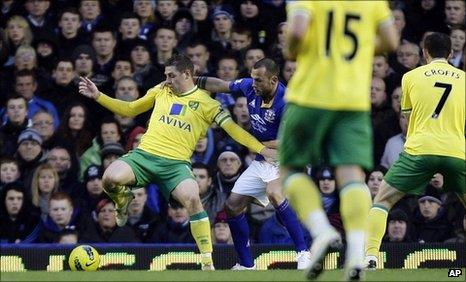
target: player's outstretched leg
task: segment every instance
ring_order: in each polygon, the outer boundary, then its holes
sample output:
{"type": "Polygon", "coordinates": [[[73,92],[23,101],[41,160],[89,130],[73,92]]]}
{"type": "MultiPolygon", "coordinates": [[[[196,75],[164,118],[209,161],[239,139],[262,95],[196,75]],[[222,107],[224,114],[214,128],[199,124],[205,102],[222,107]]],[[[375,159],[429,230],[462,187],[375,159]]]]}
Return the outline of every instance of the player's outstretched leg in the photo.
{"type": "Polygon", "coordinates": [[[186,208],[190,216],[190,227],[192,235],[201,254],[201,270],[215,270],[214,264],[212,258],[212,253],[213,251],[209,218],[202,205],[199,195],[199,188],[197,182],[193,179],[189,178],[182,181],[178,184],[176,188],[172,191],[171,196],[186,208]]]}
{"type": "Polygon", "coordinates": [[[135,177],[133,172],[130,166],[125,162],[120,160],[116,160],[106,169],[102,178],[104,191],[114,202],[116,207],[116,222],[119,227],[123,226],[126,224],[128,217],[128,207],[134,196],[130,189],[126,185],[134,182],[135,177]]]}
{"type": "Polygon", "coordinates": [[[310,253],[308,249],[304,239],[304,235],[299,221],[296,214],[290,205],[288,200],[284,196],[281,187],[279,178],[268,183],[267,184],[267,195],[273,206],[275,207],[278,217],[287,230],[294,243],[297,254],[297,269],[301,269],[300,270],[308,268],[310,263],[310,253]]]}
{"type": "Polygon", "coordinates": [[[310,279],[316,279],[323,270],[323,261],[330,247],[337,247],[341,242],[341,238],[339,234],[330,224],[322,207],[320,195],[317,188],[309,176],[301,172],[291,171],[283,167],[280,173],[285,193],[300,219],[309,230],[314,240],[310,250],[311,256],[310,265],[306,275],[310,279]]]}
{"type": "Polygon", "coordinates": [[[365,252],[365,265],[369,270],[373,270],[377,268],[379,251],[386,228],[386,222],[388,217],[388,213],[392,206],[404,196],[403,193],[390,186],[383,180],[380,186],[378,194],[375,196],[373,205],[369,213],[367,221],[368,227],[365,252]]]}
{"type": "Polygon", "coordinates": [[[251,197],[234,193],[232,191],[226,202],[225,207],[228,217],[228,222],[236,252],[237,252],[239,262],[231,269],[236,270],[254,270],[255,268],[254,261],[250,250],[249,237],[250,232],[249,227],[244,210],[249,202],[251,201],[251,197]]]}

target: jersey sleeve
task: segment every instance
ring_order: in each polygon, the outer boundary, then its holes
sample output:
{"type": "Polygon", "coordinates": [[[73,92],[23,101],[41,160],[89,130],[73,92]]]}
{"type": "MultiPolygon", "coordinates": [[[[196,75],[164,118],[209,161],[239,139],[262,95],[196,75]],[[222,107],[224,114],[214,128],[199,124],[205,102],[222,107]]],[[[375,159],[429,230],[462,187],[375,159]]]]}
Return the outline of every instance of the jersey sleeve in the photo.
{"type": "Polygon", "coordinates": [[[210,98],[207,104],[206,110],[204,111],[205,119],[209,122],[207,123],[212,123],[214,122],[221,126],[222,124],[231,118],[229,111],[222,108],[220,103],[219,102],[215,100],[210,98]]]}
{"type": "Polygon", "coordinates": [[[96,101],[111,111],[122,116],[132,117],[147,111],[148,110],[153,107],[155,99],[163,90],[157,86],[147,91],[146,95],[132,102],[128,102],[112,98],[102,93],[96,101]]]}
{"type": "Polygon", "coordinates": [[[392,22],[393,21],[393,17],[390,9],[389,8],[387,1],[376,1],[375,4],[373,16],[374,16],[374,20],[377,26],[392,22]]]}
{"type": "Polygon", "coordinates": [[[245,78],[241,79],[238,79],[231,82],[230,81],[229,88],[231,93],[235,96],[246,96],[248,92],[247,90],[252,86],[252,82],[253,82],[251,78],[245,78]]]}
{"type": "Polygon", "coordinates": [[[411,85],[409,77],[407,74],[405,74],[402,79],[401,85],[402,89],[401,106],[401,111],[403,112],[407,112],[412,110],[412,105],[409,93],[410,93],[410,89],[411,85]]]}

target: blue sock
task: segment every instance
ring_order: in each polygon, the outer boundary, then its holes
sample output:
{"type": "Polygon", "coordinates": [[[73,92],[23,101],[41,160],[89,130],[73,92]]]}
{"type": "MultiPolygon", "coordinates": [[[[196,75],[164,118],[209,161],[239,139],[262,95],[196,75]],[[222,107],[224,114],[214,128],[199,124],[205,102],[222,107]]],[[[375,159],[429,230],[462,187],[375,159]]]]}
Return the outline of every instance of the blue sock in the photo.
{"type": "Polygon", "coordinates": [[[295,245],[296,252],[307,250],[307,247],[304,239],[304,235],[302,230],[298,219],[296,214],[291,207],[287,199],[276,208],[279,218],[285,226],[293,241],[295,245]]]}
{"type": "Polygon", "coordinates": [[[228,218],[228,222],[232,236],[234,244],[235,249],[237,253],[239,259],[239,263],[243,266],[248,267],[252,267],[254,264],[252,256],[250,251],[249,240],[249,228],[247,220],[244,213],[231,218],[228,218]]]}

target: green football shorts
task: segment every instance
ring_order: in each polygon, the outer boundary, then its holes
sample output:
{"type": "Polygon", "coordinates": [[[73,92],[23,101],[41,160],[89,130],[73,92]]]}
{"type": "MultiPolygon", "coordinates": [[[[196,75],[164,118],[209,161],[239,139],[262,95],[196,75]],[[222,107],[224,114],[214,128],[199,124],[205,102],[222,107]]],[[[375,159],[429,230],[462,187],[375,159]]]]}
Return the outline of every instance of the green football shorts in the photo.
{"type": "Polygon", "coordinates": [[[171,193],[179,183],[186,179],[195,179],[192,170],[190,162],[169,159],[151,154],[140,149],[136,149],[119,158],[119,159],[127,163],[132,169],[136,179],[136,187],[146,186],[147,184],[152,183],[157,184],[162,193],[167,200],[169,200],[171,193]]]}
{"type": "Polygon", "coordinates": [[[308,164],[317,165],[325,163],[332,166],[347,165],[358,165],[366,169],[372,168],[373,159],[372,154],[372,130],[369,112],[361,111],[336,111],[304,107],[293,104],[288,104],[280,129],[279,135],[280,143],[280,164],[294,169],[300,169],[304,167],[308,164]]]}
{"type": "Polygon", "coordinates": [[[444,184],[443,189],[446,191],[452,191],[464,196],[466,192],[466,177],[465,160],[458,158],[434,155],[411,155],[402,151],[399,158],[392,166],[387,173],[384,178],[389,185],[406,194],[413,194],[417,195],[422,194],[435,173],[441,173],[444,177],[444,184]]]}

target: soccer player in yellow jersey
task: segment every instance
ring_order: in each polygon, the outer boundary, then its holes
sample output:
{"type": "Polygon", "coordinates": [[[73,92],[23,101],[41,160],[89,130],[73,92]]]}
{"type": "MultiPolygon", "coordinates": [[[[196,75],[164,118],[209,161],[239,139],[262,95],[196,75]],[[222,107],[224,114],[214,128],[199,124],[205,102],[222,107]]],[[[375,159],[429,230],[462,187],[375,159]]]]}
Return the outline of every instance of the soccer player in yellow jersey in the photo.
{"type": "Polygon", "coordinates": [[[164,86],[158,85],[149,90],[142,98],[132,102],[127,102],[114,99],[100,92],[94,83],[86,78],[81,78],[79,85],[79,93],[95,100],[103,106],[122,116],[135,116],[153,108],[147,131],[142,137],[140,145],[134,150],[115,161],[105,171],[102,179],[105,192],[109,195],[116,204],[117,213],[116,218],[119,226],[126,224],[128,206],[133,198],[131,189],[126,186],[140,187],[156,182],[167,200],[172,197],[184,206],[190,215],[190,225],[192,234],[201,253],[201,264],[203,270],[214,270],[212,259],[212,248],[209,219],[203,208],[199,195],[199,189],[192,173],[190,159],[199,138],[205,134],[209,126],[214,122],[220,126],[233,138],[253,151],[261,153],[268,159],[274,159],[275,150],[268,149],[247,132],[240,128],[231,118],[228,112],[223,110],[218,102],[210,97],[209,93],[194,85],[193,77],[194,67],[191,61],[185,55],[175,55],[166,62],[165,73],[167,78],[164,86]]]}
{"type": "Polygon", "coordinates": [[[293,1],[288,6],[288,22],[286,56],[297,61],[297,70],[288,85],[286,113],[280,131],[280,158],[282,183],[291,203],[314,238],[311,248],[311,264],[307,274],[308,279],[314,279],[322,272],[323,260],[329,247],[340,242],[340,235],[330,224],[323,210],[319,192],[309,176],[303,173],[303,168],[309,163],[316,165],[323,161],[336,167],[336,178],[340,191],[341,213],[346,233],[347,251],[346,249],[345,274],[347,279],[359,280],[364,264],[364,245],[366,230],[366,221],[371,203],[370,194],[364,180],[363,168],[369,169],[372,165],[372,142],[370,118],[370,83],[374,51],[395,50],[399,41],[399,37],[394,26],[391,13],[385,1],[293,1]]]}
{"type": "Polygon", "coordinates": [[[434,33],[425,38],[423,53],[427,64],[417,68],[405,74],[402,79],[402,97],[401,110],[409,120],[407,137],[404,147],[404,151],[390,169],[382,182],[378,193],[374,199],[374,203],[368,217],[369,227],[368,241],[366,248],[366,259],[369,268],[376,268],[381,241],[384,234],[388,212],[394,204],[406,194],[421,194],[434,174],[438,172],[444,176],[444,188],[457,193],[464,205],[466,201],[465,140],[465,72],[448,64],[447,60],[451,52],[451,44],[450,37],[441,33],[434,33]]]}

